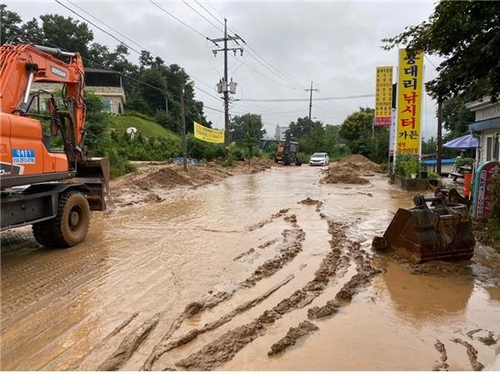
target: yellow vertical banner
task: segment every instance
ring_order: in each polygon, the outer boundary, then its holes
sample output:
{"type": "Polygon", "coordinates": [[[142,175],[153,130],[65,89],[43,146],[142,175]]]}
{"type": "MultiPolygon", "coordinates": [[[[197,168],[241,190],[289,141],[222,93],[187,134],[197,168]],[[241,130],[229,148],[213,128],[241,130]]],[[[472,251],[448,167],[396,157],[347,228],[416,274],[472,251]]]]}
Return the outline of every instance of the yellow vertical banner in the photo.
{"type": "Polygon", "coordinates": [[[194,121],[194,134],[195,138],[208,142],[215,143],[224,143],[224,131],[222,130],[213,129],[205,127],[198,123],[194,121]]]}
{"type": "Polygon", "coordinates": [[[376,67],[376,84],[375,107],[375,116],[374,125],[375,127],[382,126],[391,126],[392,106],[392,90],[393,68],[392,66],[376,67]]]}
{"type": "Polygon", "coordinates": [[[423,78],[423,62],[424,54],[420,53],[414,56],[408,56],[405,49],[399,49],[399,74],[397,88],[398,95],[397,116],[396,153],[420,155],[421,123],[421,111],[423,78]]]}

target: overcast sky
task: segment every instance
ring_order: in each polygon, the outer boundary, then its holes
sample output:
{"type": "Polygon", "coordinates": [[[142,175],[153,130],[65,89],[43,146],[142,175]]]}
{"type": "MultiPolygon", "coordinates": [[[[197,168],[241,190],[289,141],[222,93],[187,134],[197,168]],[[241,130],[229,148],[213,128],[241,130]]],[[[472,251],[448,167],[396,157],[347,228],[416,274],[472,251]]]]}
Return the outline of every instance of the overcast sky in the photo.
{"type": "MultiPolygon", "coordinates": [[[[230,109],[231,116],[252,113],[261,114],[268,136],[273,137],[276,125],[285,126],[299,117],[307,117],[309,110],[309,89],[313,80],[313,88],[320,90],[313,92],[312,117],[326,124],[338,125],[361,106],[374,108],[375,72],[376,66],[397,66],[397,50],[385,51],[380,48],[382,38],[392,37],[402,32],[406,26],[419,24],[432,14],[435,4],[431,1],[391,1],[216,1],[159,1],[155,0],[121,1],[101,1],[59,0],[61,4],[55,1],[6,1],[7,9],[18,13],[24,22],[44,14],[58,14],[88,23],[94,34],[94,41],[106,45],[112,50],[122,41],[136,50],[146,49],[169,64],[175,63],[183,67],[195,82],[195,97],[205,103],[205,113],[215,128],[224,128],[223,102],[217,93],[215,85],[223,75],[223,53],[212,54],[217,47],[205,38],[223,38],[223,19],[227,18],[230,35],[238,34],[247,44],[239,44],[244,49],[243,56],[230,54],[229,63],[229,75],[238,85],[230,109]],[[86,19],[107,32],[103,32],[89,23],[86,19]],[[285,99],[301,99],[292,102],[285,99]]],[[[427,138],[436,134],[435,103],[427,96],[422,108],[422,134],[427,138]]],[[[425,60],[424,82],[434,78],[438,59],[429,55],[425,60]]],[[[131,49],[129,59],[137,64],[138,54],[131,49]]],[[[229,47],[240,47],[232,42],[229,47]]]]}

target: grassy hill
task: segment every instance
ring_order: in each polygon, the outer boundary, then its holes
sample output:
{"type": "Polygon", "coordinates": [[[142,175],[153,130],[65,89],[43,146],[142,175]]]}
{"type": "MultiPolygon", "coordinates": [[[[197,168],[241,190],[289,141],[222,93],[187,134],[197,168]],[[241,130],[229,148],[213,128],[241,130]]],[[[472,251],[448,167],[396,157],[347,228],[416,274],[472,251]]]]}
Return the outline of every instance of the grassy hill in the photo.
{"type": "Polygon", "coordinates": [[[132,116],[122,115],[120,116],[110,116],[108,119],[110,128],[119,131],[124,131],[130,127],[134,127],[146,138],[150,138],[154,137],[172,141],[179,141],[180,137],[179,135],[171,131],[164,128],[159,124],[149,120],[136,116],[132,116]]]}

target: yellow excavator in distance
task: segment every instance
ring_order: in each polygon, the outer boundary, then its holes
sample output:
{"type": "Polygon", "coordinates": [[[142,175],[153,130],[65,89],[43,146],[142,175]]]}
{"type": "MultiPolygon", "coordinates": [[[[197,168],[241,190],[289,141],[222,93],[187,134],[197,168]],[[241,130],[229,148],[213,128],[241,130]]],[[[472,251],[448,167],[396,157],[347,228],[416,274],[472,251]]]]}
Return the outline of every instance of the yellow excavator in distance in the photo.
{"type": "Polygon", "coordinates": [[[299,143],[291,140],[292,135],[290,131],[291,130],[287,130],[285,136],[285,141],[280,141],[277,147],[274,159],[275,163],[281,163],[284,165],[289,165],[294,164],[298,166],[302,166],[302,162],[298,155],[299,147],[299,143]]]}

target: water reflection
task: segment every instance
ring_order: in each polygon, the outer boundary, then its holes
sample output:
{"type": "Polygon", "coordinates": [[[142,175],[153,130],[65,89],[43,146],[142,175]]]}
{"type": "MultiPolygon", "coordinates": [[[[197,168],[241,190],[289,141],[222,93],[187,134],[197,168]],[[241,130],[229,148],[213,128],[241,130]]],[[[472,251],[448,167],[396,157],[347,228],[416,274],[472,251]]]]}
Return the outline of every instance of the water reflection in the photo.
{"type": "Polygon", "coordinates": [[[424,321],[430,319],[434,319],[452,314],[459,314],[464,312],[474,289],[474,285],[470,278],[464,278],[470,280],[468,281],[462,279],[421,275],[413,275],[406,269],[400,265],[387,261],[383,265],[387,271],[379,278],[374,281],[374,288],[383,293],[387,293],[394,308],[406,318],[410,318],[417,321],[424,321]]]}

